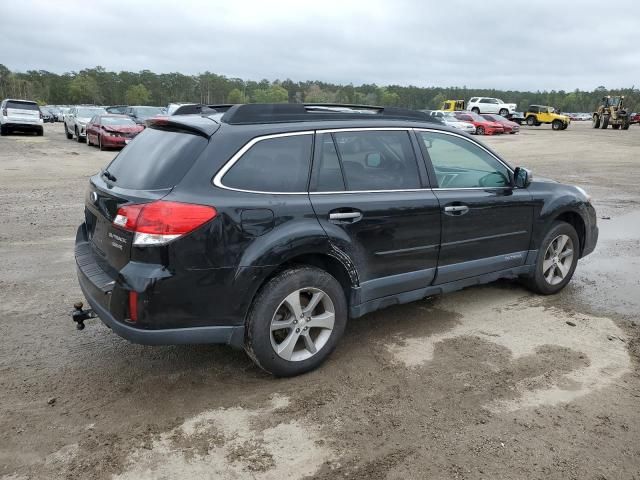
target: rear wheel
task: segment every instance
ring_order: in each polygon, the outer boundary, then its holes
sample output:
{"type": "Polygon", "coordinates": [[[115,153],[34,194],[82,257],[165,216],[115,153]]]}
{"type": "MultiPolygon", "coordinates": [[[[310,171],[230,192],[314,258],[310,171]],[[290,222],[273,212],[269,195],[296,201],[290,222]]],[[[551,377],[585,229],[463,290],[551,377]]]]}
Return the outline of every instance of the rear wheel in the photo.
{"type": "Polygon", "coordinates": [[[576,267],[579,256],[580,243],[577,233],[573,226],[565,222],[558,221],[554,223],[544,238],[538,253],[534,274],[526,280],[527,286],[535,292],[546,295],[557,293],[565,287],[571,279],[576,267]]]}
{"type": "Polygon", "coordinates": [[[344,292],[340,284],[333,276],[322,270],[310,267],[300,267],[287,270],[268,282],[254,301],[247,319],[245,338],[245,351],[260,368],[277,376],[291,376],[307,372],[319,366],[332,352],[345,329],[347,317],[347,305],[344,292]]]}
{"type": "Polygon", "coordinates": [[[499,115],[504,116],[502,117],[507,117],[509,112],[508,111],[507,109],[500,109],[499,111],[499,115]]]}
{"type": "Polygon", "coordinates": [[[475,114],[479,114],[480,113],[480,109],[477,107],[473,107],[471,111],[477,113],[475,114]]]}
{"type": "Polygon", "coordinates": [[[552,129],[555,130],[561,130],[564,123],[559,120],[554,120],[552,123],[552,129]]]}
{"type": "Polygon", "coordinates": [[[482,126],[478,126],[476,129],[476,134],[479,135],[485,135],[485,128],[482,126]]]}
{"type": "Polygon", "coordinates": [[[609,116],[607,115],[603,115],[602,118],[601,128],[604,129],[606,129],[609,123],[609,116]]]}
{"type": "Polygon", "coordinates": [[[531,115],[527,117],[526,122],[528,126],[534,126],[536,123],[536,117],[533,115],[531,115]]]}

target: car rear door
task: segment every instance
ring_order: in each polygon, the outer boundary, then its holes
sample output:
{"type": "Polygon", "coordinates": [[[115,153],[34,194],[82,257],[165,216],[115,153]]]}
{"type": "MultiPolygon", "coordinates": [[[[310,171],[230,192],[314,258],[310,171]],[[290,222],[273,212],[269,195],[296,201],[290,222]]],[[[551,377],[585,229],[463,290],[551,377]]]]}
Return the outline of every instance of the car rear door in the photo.
{"type": "Polygon", "coordinates": [[[440,217],[438,200],[429,188],[425,165],[416,161],[417,143],[409,129],[342,129],[317,132],[310,192],[311,201],[319,222],[326,232],[337,255],[346,255],[354,265],[360,282],[360,303],[421,288],[431,284],[434,277],[440,239],[440,217]]]}
{"type": "Polygon", "coordinates": [[[441,245],[435,284],[441,284],[524,265],[529,254],[533,217],[533,202],[527,189],[518,189],[511,186],[511,172],[508,166],[479,144],[469,138],[453,133],[430,130],[418,130],[417,135],[426,159],[430,177],[436,180],[434,192],[439,201],[442,227],[441,245]]]}

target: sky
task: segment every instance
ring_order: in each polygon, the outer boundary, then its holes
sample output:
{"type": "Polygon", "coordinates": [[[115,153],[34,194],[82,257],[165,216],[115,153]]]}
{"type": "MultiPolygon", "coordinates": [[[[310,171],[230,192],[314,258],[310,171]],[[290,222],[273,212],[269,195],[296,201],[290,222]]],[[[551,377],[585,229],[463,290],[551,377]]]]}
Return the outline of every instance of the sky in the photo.
{"type": "Polygon", "coordinates": [[[587,0],[468,0],[339,0],[306,1],[302,0],[169,1],[159,0],[0,0],[0,62],[13,71],[42,70],[63,73],[99,65],[110,70],[198,73],[206,71],[247,80],[270,79],[315,80],[337,83],[485,88],[516,90],[591,90],[601,85],[608,88],[629,87],[640,84],[640,0],[621,0],[611,3],[587,0]]]}

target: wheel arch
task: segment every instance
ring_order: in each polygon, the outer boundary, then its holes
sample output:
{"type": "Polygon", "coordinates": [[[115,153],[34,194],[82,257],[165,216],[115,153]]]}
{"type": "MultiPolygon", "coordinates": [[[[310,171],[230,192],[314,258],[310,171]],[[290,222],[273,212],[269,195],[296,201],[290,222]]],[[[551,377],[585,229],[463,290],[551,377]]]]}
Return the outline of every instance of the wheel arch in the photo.
{"type": "Polygon", "coordinates": [[[561,213],[555,216],[552,220],[551,224],[558,221],[562,221],[572,225],[578,235],[580,243],[580,255],[581,257],[584,250],[586,237],[586,225],[584,220],[581,215],[577,212],[572,210],[568,210],[561,213]]]}

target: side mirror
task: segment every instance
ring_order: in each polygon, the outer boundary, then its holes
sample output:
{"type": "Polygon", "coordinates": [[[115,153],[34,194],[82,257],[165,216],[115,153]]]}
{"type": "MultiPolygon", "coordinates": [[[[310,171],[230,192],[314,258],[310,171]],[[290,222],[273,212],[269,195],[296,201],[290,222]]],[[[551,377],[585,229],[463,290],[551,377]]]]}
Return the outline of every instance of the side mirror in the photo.
{"type": "Polygon", "coordinates": [[[516,167],[513,174],[514,178],[514,186],[518,188],[527,188],[530,184],[532,180],[533,176],[530,170],[522,167],[516,167]]]}
{"type": "Polygon", "coordinates": [[[367,153],[365,159],[365,163],[367,167],[373,168],[377,168],[381,165],[382,161],[382,158],[380,153],[376,152],[371,152],[373,153],[367,153]]]}

